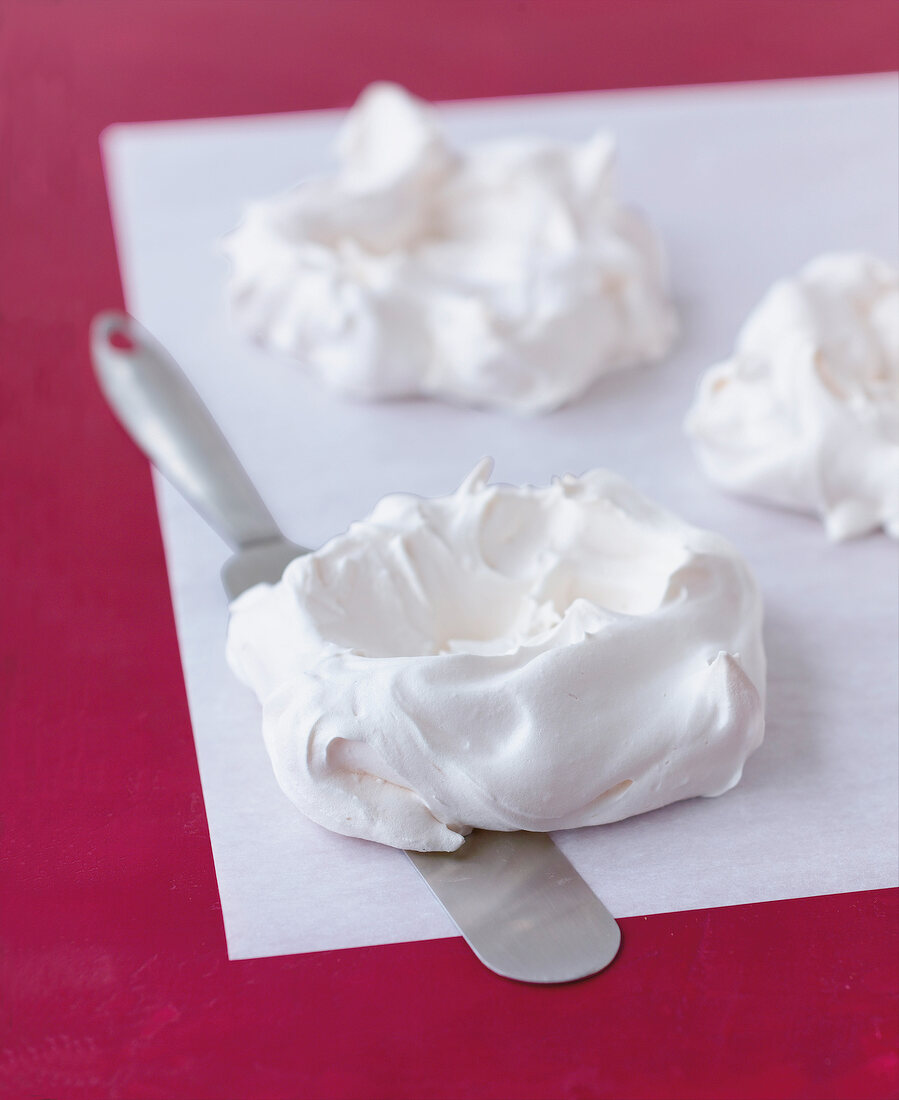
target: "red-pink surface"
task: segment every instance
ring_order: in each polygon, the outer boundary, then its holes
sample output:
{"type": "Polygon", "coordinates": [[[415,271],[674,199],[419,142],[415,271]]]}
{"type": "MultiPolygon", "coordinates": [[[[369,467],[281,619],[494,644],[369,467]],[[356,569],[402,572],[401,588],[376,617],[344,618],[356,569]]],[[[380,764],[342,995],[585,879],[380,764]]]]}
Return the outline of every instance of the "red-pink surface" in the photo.
{"type": "Polygon", "coordinates": [[[242,962],[228,962],[148,468],[107,412],[92,380],[86,350],[87,325],[96,311],[122,302],[98,153],[98,133],[109,122],[261,112],[349,104],[366,81],[387,76],[436,98],[879,71],[899,66],[899,6],[891,0],[797,0],[484,3],[143,0],[0,0],[0,673],[2,846],[0,1093],[14,1097],[516,1098],[661,1097],[891,1097],[899,1095],[897,891],[879,891],[624,920],[622,955],[603,977],[563,988],[524,987],[482,969],[458,939],[242,962]]]}

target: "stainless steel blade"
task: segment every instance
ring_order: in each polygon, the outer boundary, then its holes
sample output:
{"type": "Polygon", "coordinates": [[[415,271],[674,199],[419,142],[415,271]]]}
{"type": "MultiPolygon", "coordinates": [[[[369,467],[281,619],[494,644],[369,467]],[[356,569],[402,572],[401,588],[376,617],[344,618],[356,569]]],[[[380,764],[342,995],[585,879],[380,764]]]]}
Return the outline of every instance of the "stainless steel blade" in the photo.
{"type": "Polygon", "coordinates": [[[280,535],[279,537],[241,549],[226,562],[221,571],[222,580],[227,596],[232,600],[249,588],[260,583],[275,583],[280,579],[287,565],[297,557],[309,552],[280,535]]]}
{"type": "Polygon", "coordinates": [[[533,983],[556,983],[579,979],[602,970],[617,956],[621,938],[618,924],[547,834],[528,832],[509,833],[475,830],[455,853],[406,853],[455,923],[476,955],[488,968],[505,977],[533,983]]]}
{"type": "MultiPolygon", "coordinates": [[[[455,854],[406,852],[479,959],[497,974],[520,981],[545,983],[574,981],[603,969],[616,956],[621,936],[613,917],[545,833],[500,833],[475,830],[455,854]]],[[[256,583],[277,581],[289,561],[309,551],[285,539],[213,419],[172,358],[139,324],[125,314],[111,312],[98,315],[91,328],[92,358],[101,389],[126,430],[151,461],[236,551],[221,572],[227,595],[232,599],[256,583]]]]}

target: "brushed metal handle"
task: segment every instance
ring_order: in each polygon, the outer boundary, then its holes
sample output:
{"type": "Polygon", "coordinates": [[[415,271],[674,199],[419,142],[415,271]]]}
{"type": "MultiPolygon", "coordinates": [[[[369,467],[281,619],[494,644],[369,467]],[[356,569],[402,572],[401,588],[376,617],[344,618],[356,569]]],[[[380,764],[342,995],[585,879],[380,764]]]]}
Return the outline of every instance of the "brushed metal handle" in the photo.
{"type": "Polygon", "coordinates": [[[130,316],[115,310],[99,314],[91,325],[90,342],[96,376],[107,401],[135,443],[173,485],[233,548],[244,548],[280,537],[278,527],[218,426],[178,366],[160,344],[130,316]]]}

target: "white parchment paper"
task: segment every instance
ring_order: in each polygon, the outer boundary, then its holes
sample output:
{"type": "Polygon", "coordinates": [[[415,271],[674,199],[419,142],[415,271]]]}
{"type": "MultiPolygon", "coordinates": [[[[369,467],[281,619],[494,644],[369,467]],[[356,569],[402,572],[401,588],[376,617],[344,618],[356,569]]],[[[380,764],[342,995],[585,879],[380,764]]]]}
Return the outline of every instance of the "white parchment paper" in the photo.
{"type": "MultiPolygon", "coordinates": [[[[897,881],[897,548],[882,535],[831,547],[817,521],[727,498],[702,480],[679,426],[701,370],[730,351],[737,328],[771,282],[825,249],[862,248],[896,259],[897,96],[894,76],[456,103],[440,109],[458,142],[529,131],[576,139],[607,126],[619,135],[621,190],[649,213],[667,243],[684,329],[679,349],[666,363],[603,380],[579,404],[545,418],[522,420],[425,401],[373,405],[347,403],[326,392],[294,368],[247,345],[231,329],[221,292],[226,269],[216,242],[238,219],[245,199],[269,194],[327,166],[339,115],[333,112],[113,127],[102,140],[128,308],[172,351],[219,421],[287,535],[314,547],[362,516],[388,491],[440,494],[452,490],[482,455],[494,455],[498,480],[544,484],[555,474],[608,465],[690,521],[722,531],[741,548],[760,580],[766,602],[770,675],[767,737],[738,788],[718,799],[690,801],[617,824],[556,835],[562,849],[617,916],[891,886],[897,881]]],[[[243,958],[453,935],[454,928],[401,852],[333,835],[306,821],[276,787],[262,742],[257,702],[230,675],[223,658],[227,605],[217,576],[228,549],[161,479],[158,498],[180,643],[230,955],[243,958]]]]}

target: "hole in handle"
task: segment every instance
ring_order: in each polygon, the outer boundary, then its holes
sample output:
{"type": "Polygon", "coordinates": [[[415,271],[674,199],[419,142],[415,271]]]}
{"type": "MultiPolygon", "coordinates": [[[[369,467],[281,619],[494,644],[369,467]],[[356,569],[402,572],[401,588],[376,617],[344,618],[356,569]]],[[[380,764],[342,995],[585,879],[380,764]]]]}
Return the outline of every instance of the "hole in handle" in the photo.
{"type": "Polygon", "coordinates": [[[109,332],[107,337],[109,345],[118,350],[129,352],[134,350],[136,346],[135,342],[127,332],[119,328],[115,328],[109,332]]]}

